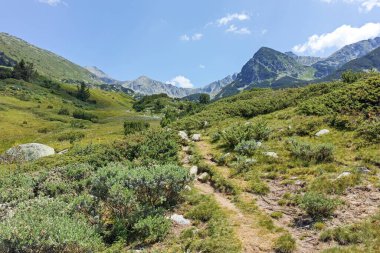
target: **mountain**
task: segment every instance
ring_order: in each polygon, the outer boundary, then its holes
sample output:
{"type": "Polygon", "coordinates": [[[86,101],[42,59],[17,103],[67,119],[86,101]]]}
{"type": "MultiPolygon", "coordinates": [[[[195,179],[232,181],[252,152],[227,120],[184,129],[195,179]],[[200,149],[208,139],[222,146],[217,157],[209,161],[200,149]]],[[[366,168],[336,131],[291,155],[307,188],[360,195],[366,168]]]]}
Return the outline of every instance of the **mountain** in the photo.
{"type": "Polygon", "coordinates": [[[314,69],[310,67],[301,65],[292,57],[288,55],[266,47],[262,47],[254,55],[243,67],[241,71],[237,76],[235,81],[223,88],[216,98],[219,98],[236,94],[240,91],[257,87],[272,87],[277,88],[286,87],[290,87],[301,82],[304,80],[312,80],[314,75],[314,69]],[[285,78],[286,82],[283,82],[285,78]]]}
{"type": "Polygon", "coordinates": [[[19,61],[22,59],[33,63],[37,71],[41,74],[56,80],[70,82],[84,81],[92,83],[101,83],[101,80],[84,68],[78,65],[73,63],[68,60],[49,51],[36,47],[21,39],[5,33],[0,33],[0,64],[5,66],[14,64],[14,61],[19,61]],[[8,59],[5,63],[2,59],[8,59]]]}
{"type": "Polygon", "coordinates": [[[292,52],[285,52],[285,54],[291,57],[296,60],[299,64],[307,66],[310,66],[324,59],[320,57],[306,56],[299,56],[292,52]]]}
{"type": "Polygon", "coordinates": [[[84,68],[93,74],[98,78],[104,82],[104,83],[111,84],[119,83],[120,82],[115,79],[114,79],[104,72],[95,66],[86,66],[84,68]]]}
{"type": "Polygon", "coordinates": [[[198,93],[204,93],[209,94],[211,98],[215,97],[223,88],[231,83],[236,80],[237,76],[237,73],[236,73],[226,77],[221,80],[216,81],[209,84],[199,90],[198,93]]]}
{"type": "Polygon", "coordinates": [[[126,82],[122,84],[123,87],[128,88],[132,90],[137,93],[140,93],[144,95],[148,95],[164,93],[171,97],[176,97],[180,98],[192,94],[196,93],[198,91],[195,89],[188,89],[174,86],[174,85],[157,81],[145,76],[141,76],[135,80],[126,82]]]}
{"type": "Polygon", "coordinates": [[[331,74],[342,66],[350,61],[364,56],[380,46],[380,37],[378,37],[373,39],[365,40],[345,46],[341,49],[337,51],[327,58],[312,65],[316,69],[315,76],[317,78],[322,78],[331,74]]]}

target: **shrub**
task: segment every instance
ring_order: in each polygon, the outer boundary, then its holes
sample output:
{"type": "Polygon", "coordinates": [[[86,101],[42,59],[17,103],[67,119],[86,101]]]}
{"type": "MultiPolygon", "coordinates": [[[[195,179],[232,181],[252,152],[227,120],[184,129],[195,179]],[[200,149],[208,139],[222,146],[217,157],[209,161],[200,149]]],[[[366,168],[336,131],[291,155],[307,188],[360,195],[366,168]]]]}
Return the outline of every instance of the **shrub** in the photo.
{"type": "Polygon", "coordinates": [[[289,253],[293,252],[296,248],[296,242],[292,237],[290,234],[286,234],[281,236],[276,240],[275,244],[274,249],[276,253],[289,253]]]}
{"type": "Polygon", "coordinates": [[[342,73],[341,76],[342,81],[349,84],[353,83],[357,81],[364,76],[365,73],[361,72],[354,72],[351,70],[349,70],[342,73]]]}
{"type": "Polygon", "coordinates": [[[242,173],[250,171],[255,163],[256,163],[256,160],[254,159],[249,159],[243,156],[244,157],[239,156],[241,157],[237,157],[237,161],[232,164],[233,167],[236,171],[236,173],[242,173]]]}
{"type": "Polygon", "coordinates": [[[68,142],[72,143],[79,140],[83,139],[85,136],[85,134],[81,132],[67,132],[62,134],[58,137],[58,141],[70,141],[68,142]]]}
{"type": "Polygon", "coordinates": [[[329,118],[328,117],[328,122],[329,126],[333,127],[339,130],[346,130],[350,131],[355,130],[358,126],[358,121],[356,116],[354,120],[352,117],[344,115],[340,115],[334,114],[335,115],[329,118]]]}
{"type": "Polygon", "coordinates": [[[265,195],[270,192],[270,188],[269,187],[264,181],[257,177],[255,178],[250,180],[249,183],[249,191],[253,193],[261,195],[265,195]]]}
{"type": "Polygon", "coordinates": [[[124,122],[124,134],[127,135],[137,132],[141,132],[149,128],[150,126],[148,122],[140,120],[141,121],[133,121],[129,120],[124,122]]]}
{"type": "Polygon", "coordinates": [[[279,219],[283,217],[283,213],[278,211],[274,211],[276,212],[272,212],[270,215],[271,217],[275,219],[279,219]]]}
{"type": "Polygon", "coordinates": [[[70,113],[68,109],[66,108],[61,108],[58,112],[59,115],[70,115],[70,113]]]}
{"type": "Polygon", "coordinates": [[[333,146],[329,144],[324,144],[314,145],[307,143],[299,142],[295,140],[291,140],[287,142],[288,146],[288,148],[293,156],[296,158],[309,163],[310,162],[320,163],[325,162],[329,162],[333,161],[333,146]]]}
{"type": "Polygon", "coordinates": [[[323,194],[312,192],[308,192],[303,195],[299,201],[299,206],[306,211],[306,212],[309,216],[315,220],[320,220],[323,218],[328,218],[333,215],[333,214],[339,203],[336,199],[332,199],[324,196],[323,194]]]}
{"type": "Polygon", "coordinates": [[[260,146],[255,140],[250,140],[248,141],[243,141],[236,146],[235,149],[236,152],[242,155],[252,156],[260,146]]]}
{"type": "Polygon", "coordinates": [[[149,216],[145,218],[140,220],[134,225],[133,229],[140,241],[150,244],[150,243],[154,243],[161,240],[165,238],[165,237],[169,231],[170,227],[171,224],[169,220],[163,216],[149,216]]]}
{"type": "Polygon", "coordinates": [[[255,124],[248,123],[244,124],[236,124],[224,130],[221,135],[226,144],[231,148],[235,148],[238,144],[244,141],[248,141],[253,140],[259,141],[268,139],[271,131],[266,122],[261,121],[255,124]]]}
{"type": "Polygon", "coordinates": [[[41,198],[32,201],[23,203],[18,206],[15,215],[7,218],[0,223],[0,248],[2,252],[24,252],[28,253],[37,252],[45,253],[64,252],[92,252],[101,250],[103,246],[100,237],[96,233],[95,229],[90,226],[81,216],[71,217],[66,203],[56,200],[41,198]]]}
{"type": "Polygon", "coordinates": [[[97,116],[90,113],[86,112],[82,110],[75,110],[73,113],[73,117],[77,119],[81,119],[90,121],[95,122],[99,121],[97,116]]]}
{"type": "Polygon", "coordinates": [[[367,122],[360,127],[357,131],[359,136],[366,140],[367,141],[373,143],[380,143],[380,120],[374,120],[376,121],[368,122],[367,122]]]}

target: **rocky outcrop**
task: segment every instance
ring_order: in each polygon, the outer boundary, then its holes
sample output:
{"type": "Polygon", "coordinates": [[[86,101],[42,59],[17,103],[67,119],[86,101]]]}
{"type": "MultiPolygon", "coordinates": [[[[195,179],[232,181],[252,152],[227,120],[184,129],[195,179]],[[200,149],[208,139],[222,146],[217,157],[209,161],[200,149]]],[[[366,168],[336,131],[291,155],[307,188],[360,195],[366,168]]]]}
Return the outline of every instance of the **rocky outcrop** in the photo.
{"type": "Polygon", "coordinates": [[[18,146],[12,148],[6,151],[6,156],[9,160],[17,162],[28,161],[33,161],[43,157],[49,156],[55,154],[55,150],[52,148],[46,145],[37,143],[29,143],[27,144],[22,144],[18,146]]]}

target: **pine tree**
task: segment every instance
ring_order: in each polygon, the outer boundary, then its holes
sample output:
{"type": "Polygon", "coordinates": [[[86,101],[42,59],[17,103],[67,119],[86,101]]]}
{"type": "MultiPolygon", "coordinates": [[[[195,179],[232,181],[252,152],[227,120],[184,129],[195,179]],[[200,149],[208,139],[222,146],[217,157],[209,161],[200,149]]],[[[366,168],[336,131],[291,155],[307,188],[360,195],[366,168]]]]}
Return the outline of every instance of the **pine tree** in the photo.
{"type": "Polygon", "coordinates": [[[77,87],[77,98],[83,101],[87,101],[89,99],[90,95],[90,91],[88,86],[85,82],[81,82],[77,87]]]}
{"type": "Polygon", "coordinates": [[[12,76],[13,78],[21,80],[30,81],[34,76],[36,72],[34,69],[34,64],[29,62],[26,62],[22,59],[20,62],[16,63],[17,64],[13,67],[12,76]]]}

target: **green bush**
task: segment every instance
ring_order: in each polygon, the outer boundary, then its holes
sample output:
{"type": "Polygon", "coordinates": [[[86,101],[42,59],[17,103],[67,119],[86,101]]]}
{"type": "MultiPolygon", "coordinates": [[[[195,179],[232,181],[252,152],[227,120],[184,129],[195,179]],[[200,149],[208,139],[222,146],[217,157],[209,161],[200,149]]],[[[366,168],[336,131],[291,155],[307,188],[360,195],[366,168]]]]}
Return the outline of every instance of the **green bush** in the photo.
{"type": "Polygon", "coordinates": [[[98,117],[97,116],[82,110],[75,110],[73,113],[73,117],[77,119],[81,119],[89,121],[96,122],[98,121],[98,117]]]}
{"type": "Polygon", "coordinates": [[[73,142],[78,141],[84,138],[85,136],[85,134],[81,132],[67,132],[62,134],[58,137],[58,141],[69,141],[71,143],[75,143],[73,142]]]}
{"type": "Polygon", "coordinates": [[[140,120],[138,121],[134,121],[128,120],[124,122],[124,134],[127,135],[132,134],[137,132],[141,132],[149,128],[150,126],[148,122],[140,120]]]}
{"type": "Polygon", "coordinates": [[[251,140],[247,141],[243,141],[236,146],[235,149],[235,150],[238,154],[243,155],[252,156],[260,146],[255,140],[251,140]]]}
{"type": "Polygon", "coordinates": [[[59,115],[70,115],[70,113],[68,109],[66,108],[61,108],[58,112],[59,115]]]}
{"type": "Polygon", "coordinates": [[[0,223],[0,246],[1,252],[24,252],[28,253],[37,252],[45,253],[76,252],[92,252],[97,251],[103,248],[100,236],[96,232],[81,216],[71,216],[66,203],[56,200],[39,198],[32,201],[23,203],[18,206],[14,215],[7,218],[0,223]]]}
{"type": "Polygon", "coordinates": [[[221,135],[227,146],[231,148],[235,148],[239,143],[246,141],[251,141],[253,140],[258,141],[267,140],[272,130],[268,127],[266,122],[261,121],[255,124],[248,123],[244,124],[236,124],[231,126],[223,131],[222,131],[221,135]]]}
{"type": "Polygon", "coordinates": [[[351,70],[347,70],[349,71],[346,71],[341,74],[341,78],[343,82],[351,84],[357,81],[365,75],[365,73],[361,72],[354,72],[351,70]]]}
{"type": "Polygon", "coordinates": [[[286,143],[288,148],[290,151],[292,156],[305,162],[310,163],[310,162],[317,163],[329,162],[333,161],[334,158],[333,153],[333,146],[329,144],[325,144],[313,145],[308,143],[300,142],[295,140],[291,140],[286,143]]]}
{"type": "Polygon", "coordinates": [[[373,143],[380,143],[380,120],[375,120],[373,121],[364,123],[357,131],[359,136],[361,137],[367,141],[373,143]]]}
{"type": "Polygon", "coordinates": [[[163,216],[148,216],[147,218],[141,219],[134,225],[133,229],[137,236],[141,242],[149,244],[154,243],[160,241],[165,238],[165,237],[169,231],[171,223],[168,219],[163,216]]]}
{"type": "Polygon", "coordinates": [[[294,251],[296,248],[296,242],[292,237],[290,234],[286,234],[281,236],[276,240],[275,244],[274,249],[276,253],[289,253],[294,252],[294,251]]]}
{"type": "Polygon", "coordinates": [[[336,199],[333,199],[326,197],[322,194],[313,192],[307,192],[300,198],[299,202],[299,206],[306,211],[306,212],[309,216],[315,220],[320,220],[324,218],[328,218],[332,216],[339,203],[336,199]]]}

